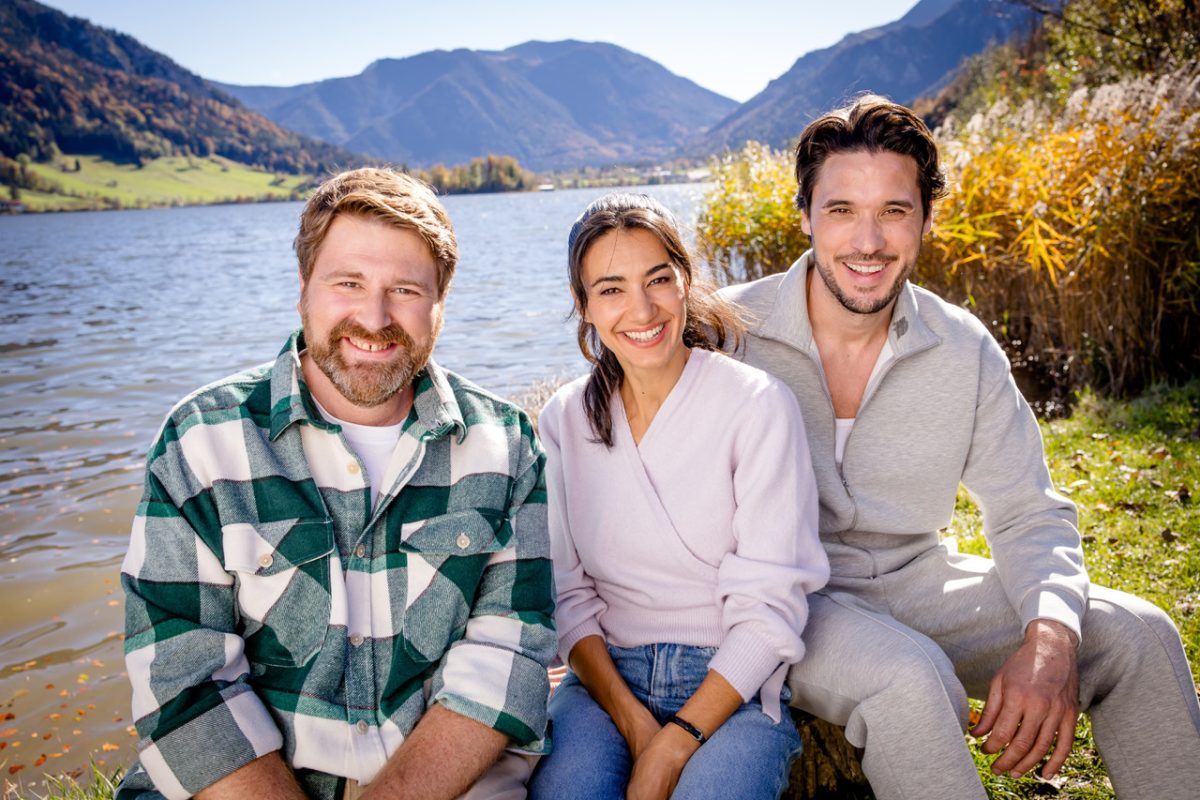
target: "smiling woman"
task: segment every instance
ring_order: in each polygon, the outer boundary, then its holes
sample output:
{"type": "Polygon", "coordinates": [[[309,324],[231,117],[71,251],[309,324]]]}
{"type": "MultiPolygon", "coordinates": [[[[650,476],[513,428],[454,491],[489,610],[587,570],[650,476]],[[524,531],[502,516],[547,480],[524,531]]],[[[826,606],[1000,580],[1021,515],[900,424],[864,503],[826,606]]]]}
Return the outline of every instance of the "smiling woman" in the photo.
{"type": "MultiPolygon", "coordinates": [[[[685,308],[689,287],[684,274],[674,265],[661,241],[648,231],[614,229],[601,235],[583,257],[582,280],[587,289],[587,301],[580,318],[594,329],[604,348],[612,352],[620,364],[625,378],[623,385],[631,396],[625,404],[628,413],[638,407],[632,396],[636,384],[644,397],[650,385],[677,382],[687,360],[688,350],[683,341],[683,331],[687,316],[685,308]]],[[[629,416],[635,439],[639,441],[649,422],[649,418],[629,416]]]]}
{"type": "Polygon", "coordinates": [[[539,423],[547,457],[549,518],[555,573],[560,654],[572,668],[550,701],[556,742],[530,782],[531,798],[778,798],[801,740],[786,709],[785,668],[804,654],[800,634],[807,616],[806,594],[825,584],[829,564],[816,537],[816,491],[802,422],[794,397],[782,383],[715,350],[742,330],[729,306],[698,285],[671,213],[645,195],[613,194],[592,203],[575,223],[569,237],[569,276],[579,322],[579,345],[593,366],[591,375],[564,386],[544,407],[539,423]]]}
{"type": "MultiPolygon", "coordinates": [[[[569,281],[579,321],[577,336],[581,352],[594,367],[585,391],[585,401],[592,430],[599,440],[612,446],[611,397],[619,386],[626,406],[637,408],[640,400],[653,404],[652,396],[664,397],[680,376],[690,348],[721,349],[729,339],[736,348],[743,327],[731,308],[711,292],[711,287],[694,276],[691,257],[683,243],[672,214],[647,195],[612,193],[591,204],[572,228],[569,237],[569,281]],[[657,324],[671,321],[670,330],[656,333],[657,324]],[[629,369],[638,374],[630,381],[624,380],[629,369]],[[640,393],[632,387],[640,381],[645,387],[640,393]],[[637,370],[643,360],[650,369],[637,370]]],[[[655,409],[647,407],[644,412],[652,418],[655,409]]]]}

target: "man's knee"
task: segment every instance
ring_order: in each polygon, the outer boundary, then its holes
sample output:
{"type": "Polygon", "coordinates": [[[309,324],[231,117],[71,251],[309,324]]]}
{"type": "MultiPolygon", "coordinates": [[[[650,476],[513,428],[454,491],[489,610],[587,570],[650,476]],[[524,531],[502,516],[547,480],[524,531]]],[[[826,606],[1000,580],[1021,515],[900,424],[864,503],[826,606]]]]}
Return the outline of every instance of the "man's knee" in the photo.
{"type": "Polygon", "coordinates": [[[946,654],[931,641],[896,636],[895,647],[879,648],[872,659],[855,659],[823,686],[810,682],[800,662],[788,681],[794,695],[791,704],[832,723],[847,726],[846,737],[860,747],[866,736],[866,728],[891,719],[902,720],[914,715],[942,720],[944,724],[956,724],[965,731],[969,709],[966,692],[946,654]]]}
{"type": "Polygon", "coordinates": [[[1151,603],[1130,594],[1095,586],[1081,625],[1083,640],[1080,661],[1081,680],[1103,694],[1124,678],[1131,680],[1144,680],[1155,666],[1173,672],[1186,667],[1178,629],[1166,613],[1151,603]]]}

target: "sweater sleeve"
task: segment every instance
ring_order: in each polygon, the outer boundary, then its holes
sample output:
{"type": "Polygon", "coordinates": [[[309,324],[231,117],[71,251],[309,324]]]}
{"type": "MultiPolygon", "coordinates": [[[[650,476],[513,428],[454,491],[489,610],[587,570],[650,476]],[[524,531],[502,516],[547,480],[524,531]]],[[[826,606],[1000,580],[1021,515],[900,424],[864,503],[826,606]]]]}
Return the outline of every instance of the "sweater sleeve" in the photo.
{"type": "Polygon", "coordinates": [[[590,635],[604,636],[598,619],[608,606],[597,592],[594,581],[584,570],[573,540],[567,509],[567,488],[563,460],[562,436],[566,409],[564,394],[560,392],[547,403],[539,418],[539,433],[547,458],[546,475],[549,531],[557,597],[555,619],[559,637],[559,653],[563,663],[569,663],[570,651],[579,640],[590,635]]]}
{"type": "Polygon", "coordinates": [[[1035,417],[1016,386],[1003,351],[989,335],[982,342],[979,396],[974,433],[962,481],[982,509],[984,530],[999,575],[1007,595],[1025,628],[1034,618],[1059,621],[1080,637],[1082,615],[1087,601],[1089,582],[1084,563],[1074,504],[1054,490],[1045,459],[1043,442],[1035,417]]]}
{"type": "Polygon", "coordinates": [[[822,588],[829,578],[829,565],[817,532],[818,504],[816,485],[801,412],[792,393],[781,383],[773,379],[748,399],[741,430],[737,436],[733,480],[736,509],[732,523],[736,545],[718,566],[717,591],[724,638],[709,667],[718,672],[747,700],[782,663],[797,663],[805,653],[801,633],[808,617],[807,594],[822,588]]]}

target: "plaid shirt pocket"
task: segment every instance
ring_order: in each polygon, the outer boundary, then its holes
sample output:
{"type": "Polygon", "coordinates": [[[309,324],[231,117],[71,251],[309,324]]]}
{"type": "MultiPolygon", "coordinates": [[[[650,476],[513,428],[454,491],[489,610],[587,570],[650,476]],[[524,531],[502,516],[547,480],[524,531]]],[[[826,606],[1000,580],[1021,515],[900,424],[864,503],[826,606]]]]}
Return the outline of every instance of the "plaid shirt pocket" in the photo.
{"type": "Polygon", "coordinates": [[[235,576],[239,624],[238,632],[244,639],[247,658],[253,663],[285,667],[299,667],[308,663],[320,649],[326,637],[331,611],[331,558],[334,548],[332,523],[325,519],[298,519],[271,522],[237,523],[221,527],[225,569],[235,576]]]}
{"type": "Polygon", "coordinates": [[[480,581],[492,555],[505,548],[497,536],[503,518],[470,509],[440,515],[415,523],[418,527],[402,541],[401,548],[408,555],[408,593],[403,622],[404,646],[409,655],[427,663],[439,661],[452,642],[462,637],[480,581]]]}

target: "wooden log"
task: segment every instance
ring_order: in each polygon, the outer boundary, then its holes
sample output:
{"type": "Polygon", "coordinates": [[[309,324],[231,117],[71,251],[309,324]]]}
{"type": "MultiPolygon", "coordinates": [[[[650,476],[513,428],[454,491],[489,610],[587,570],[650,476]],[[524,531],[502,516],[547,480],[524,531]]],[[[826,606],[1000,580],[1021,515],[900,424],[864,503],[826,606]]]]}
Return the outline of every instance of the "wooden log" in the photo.
{"type": "Polygon", "coordinates": [[[844,729],[795,709],[791,709],[802,739],[802,753],[792,766],[788,788],[783,795],[784,800],[873,800],[873,795],[861,767],[862,751],[852,746],[844,737],[844,729]]]}

